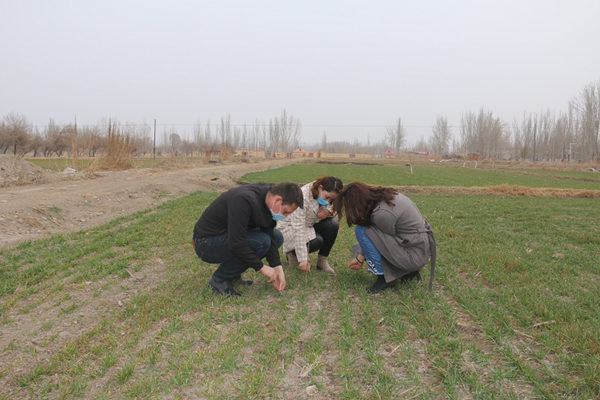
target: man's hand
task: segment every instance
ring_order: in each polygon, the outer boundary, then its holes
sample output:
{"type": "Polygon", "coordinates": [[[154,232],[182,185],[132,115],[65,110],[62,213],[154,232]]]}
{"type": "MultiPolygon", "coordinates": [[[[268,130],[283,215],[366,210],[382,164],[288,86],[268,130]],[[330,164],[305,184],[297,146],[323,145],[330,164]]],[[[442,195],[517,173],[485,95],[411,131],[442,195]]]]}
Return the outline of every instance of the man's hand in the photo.
{"type": "Polygon", "coordinates": [[[300,262],[299,265],[300,270],[307,272],[307,273],[310,272],[311,267],[309,261],[308,263],[308,259],[307,261],[300,262]]]}
{"type": "Polygon", "coordinates": [[[281,291],[285,289],[286,283],[285,276],[282,265],[279,265],[273,268],[267,265],[263,265],[263,267],[259,271],[264,275],[269,278],[268,282],[271,283],[276,290],[281,291]]]}

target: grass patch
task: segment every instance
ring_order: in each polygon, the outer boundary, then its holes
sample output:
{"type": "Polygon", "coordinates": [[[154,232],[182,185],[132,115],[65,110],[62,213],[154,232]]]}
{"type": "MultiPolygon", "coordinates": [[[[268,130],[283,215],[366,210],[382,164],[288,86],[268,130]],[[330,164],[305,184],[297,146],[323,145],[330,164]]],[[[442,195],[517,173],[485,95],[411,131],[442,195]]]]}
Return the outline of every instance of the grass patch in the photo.
{"type": "Polygon", "coordinates": [[[74,167],[73,163],[73,159],[67,158],[26,158],[26,160],[42,168],[50,170],[59,172],[64,170],[65,168],[70,167],[75,168],[78,172],[86,169],[92,164],[93,160],[92,158],[78,158],[74,167]]]}
{"type": "Polygon", "coordinates": [[[526,175],[522,170],[508,169],[482,169],[425,165],[414,166],[412,175],[409,167],[402,165],[371,165],[367,166],[351,164],[311,164],[307,163],[247,174],[239,179],[244,182],[271,182],[292,181],[300,183],[306,183],[319,176],[331,175],[339,177],[343,182],[348,183],[352,181],[359,180],[376,185],[399,186],[428,186],[461,187],[513,185],[537,188],[541,187],[600,190],[600,178],[597,173],[589,172],[572,172],[568,174],[558,170],[554,175],[545,174],[540,171],[528,171],[526,175]],[[582,180],[583,176],[590,180],[582,180]]]}

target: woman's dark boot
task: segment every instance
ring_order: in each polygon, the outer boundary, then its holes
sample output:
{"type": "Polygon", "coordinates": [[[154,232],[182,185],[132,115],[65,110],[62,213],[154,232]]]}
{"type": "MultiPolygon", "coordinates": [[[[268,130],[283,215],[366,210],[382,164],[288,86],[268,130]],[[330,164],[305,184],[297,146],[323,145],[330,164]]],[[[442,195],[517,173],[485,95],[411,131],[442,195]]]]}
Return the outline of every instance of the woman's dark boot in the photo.
{"type": "Polygon", "coordinates": [[[405,275],[398,279],[402,282],[407,282],[413,280],[415,280],[419,282],[422,281],[422,278],[419,271],[413,271],[415,272],[411,272],[405,275]]]}
{"type": "Polygon", "coordinates": [[[384,290],[395,287],[396,282],[392,281],[388,283],[386,283],[384,275],[378,275],[376,280],[372,286],[367,288],[366,291],[372,294],[378,293],[384,290]]]}

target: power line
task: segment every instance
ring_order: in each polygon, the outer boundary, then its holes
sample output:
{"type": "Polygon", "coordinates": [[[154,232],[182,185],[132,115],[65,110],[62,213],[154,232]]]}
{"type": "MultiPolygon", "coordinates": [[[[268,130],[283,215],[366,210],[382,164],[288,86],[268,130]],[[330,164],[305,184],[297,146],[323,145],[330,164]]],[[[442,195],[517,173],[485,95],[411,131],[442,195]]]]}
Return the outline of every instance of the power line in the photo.
{"type": "MultiPolygon", "coordinates": [[[[389,128],[394,126],[390,124],[385,125],[379,124],[308,124],[300,123],[300,127],[313,128],[389,128]]],[[[209,124],[203,123],[157,123],[156,127],[191,127],[206,126],[209,124]]],[[[270,123],[231,123],[227,126],[236,127],[268,127],[270,123]]],[[[153,123],[116,123],[117,126],[124,127],[152,127],[153,123]]],[[[435,125],[402,125],[403,128],[433,128],[435,125]]],[[[82,124],[80,122],[79,126],[108,126],[110,123],[82,124]]],[[[44,128],[50,126],[49,124],[33,124],[30,126],[37,128],[44,128]]],[[[211,123],[210,125],[216,128],[221,125],[218,123],[211,123]]],[[[452,128],[457,126],[451,125],[447,126],[452,128]]],[[[55,124],[55,126],[59,126],[62,124],[55,124]]],[[[68,123],[61,125],[70,125],[68,123]]]]}

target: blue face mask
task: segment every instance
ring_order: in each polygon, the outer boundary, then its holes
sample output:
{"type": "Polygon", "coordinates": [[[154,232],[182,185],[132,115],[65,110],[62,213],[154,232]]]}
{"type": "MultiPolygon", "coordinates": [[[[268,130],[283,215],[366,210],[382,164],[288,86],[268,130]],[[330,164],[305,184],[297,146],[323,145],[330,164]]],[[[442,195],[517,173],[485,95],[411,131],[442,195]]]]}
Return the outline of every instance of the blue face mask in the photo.
{"type": "Polygon", "coordinates": [[[285,217],[281,212],[281,204],[280,206],[280,212],[276,213],[271,209],[270,210],[270,211],[272,215],[272,219],[276,221],[279,221],[284,219],[285,217]]]}
{"type": "Polygon", "coordinates": [[[272,219],[276,221],[279,221],[284,219],[285,217],[281,212],[277,213],[275,213],[271,210],[270,210],[272,215],[272,219]]]}
{"type": "Polygon", "coordinates": [[[321,206],[326,206],[330,204],[324,199],[320,197],[319,198],[318,196],[317,201],[321,206]]]}

